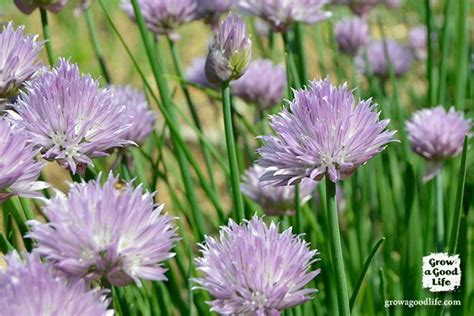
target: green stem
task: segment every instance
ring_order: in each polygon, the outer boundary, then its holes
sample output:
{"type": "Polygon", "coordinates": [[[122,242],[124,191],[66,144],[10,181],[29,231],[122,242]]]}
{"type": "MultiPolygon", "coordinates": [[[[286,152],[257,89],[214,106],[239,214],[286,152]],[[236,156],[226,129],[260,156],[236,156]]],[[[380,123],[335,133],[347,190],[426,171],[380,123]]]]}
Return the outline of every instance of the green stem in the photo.
{"type": "Polygon", "coordinates": [[[445,104],[446,99],[447,69],[447,61],[449,57],[449,53],[451,28],[451,22],[454,17],[452,11],[454,7],[454,1],[446,1],[445,5],[444,16],[444,24],[442,32],[441,47],[441,59],[439,65],[439,75],[438,100],[438,104],[445,104]]]}
{"type": "Polygon", "coordinates": [[[295,213],[295,223],[294,227],[297,234],[299,234],[303,233],[302,228],[302,219],[300,199],[301,192],[300,188],[300,184],[296,184],[294,189],[295,191],[294,195],[295,213]]]}
{"type": "Polygon", "coordinates": [[[55,59],[52,47],[50,31],[48,19],[47,12],[45,9],[40,7],[41,22],[42,24],[43,32],[48,59],[49,62],[51,66],[53,66],[55,61],[55,59]]]}
{"type": "Polygon", "coordinates": [[[111,84],[111,79],[106,65],[104,56],[98,38],[95,24],[90,7],[84,11],[84,13],[88,30],[90,37],[91,43],[92,45],[103,76],[107,84],[111,84]]]}
{"type": "Polygon", "coordinates": [[[460,172],[458,180],[458,184],[456,198],[454,213],[452,218],[451,231],[448,250],[450,254],[456,254],[459,237],[459,232],[462,204],[464,193],[465,184],[466,178],[467,160],[468,142],[468,137],[466,134],[464,141],[462,156],[461,161],[460,172]]]}
{"type": "Polygon", "coordinates": [[[235,139],[234,137],[232,119],[232,113],[229,83],[227,82],[222,84],[222,94],[223,110],[226,144],[230,170],[230,176],[232,195],[234,206],[234,217],[239,223],[245,216],[242,196],[240,190],[240,183],[239,168],[237,158],[235,139]]]}
{"type": "MultiPolygon", "coordinates": [[[[383,268],[379,268],[380,287],[381,299],[382,303],[384,303],[387,297],[385,283],[385,276],[383,268]]],[[[384,315],[387,316],[389,315],[388,308],[383,308],[384,312],[384,315]]]]}
{"type": "Polygon", "coordinates": [[[298,58],[298,69],[300,81],[304,84],[306,84],[308,80],[306,68],[306,60],[304,44],[304,35],[303,24],[301,23],[296,23],[294,29],[296,49],[296,53],[298,58]]]}
{"type": "Polygon", "coordinates": [[[435,105],[436,94],[434,78],[435,72],[435,67],[433,67],[433,62],[434,52],[433,45],[434,41],[431,40],[431,35],[433,32],[433,20],[431,7],[430,2],[432,0],[425,0],[426,25],[427,31],[427,51],[428,55],[427,60],[427,66],[428,88],[428,102],[430,106],[435,105]]]}
{"type": "Polygon", "coordinates": [[[336,275],[336,287],[337,291],[339,315],[342,316],[346,316],[350,315],[350,310],[347,285],[344,267],[344,265],[341,240],[339,227],[336,190],[336,184],[331,181],[327,176],[326,178],[326,200],[327,214],[329,225],[329,239],[332,256],[331,256],[334,261],[334,267],[336,275]]]}
{"type": "Polygon", "coordinates": [[[382,237],[374,246],[370,254],[366,260],[363,267],[355,286],[352,294],[350,300],[350,309],[352,310],[354,306],[356,299],[368,270],[373,259],[378,250],[385,240],[385,237],[382,237]]]}
{"type": "MultiPolygon", "coordinates": [[[[201,132],[203,131],[201,122],[197,111],[193,101],[192,100],[184,75],[177,50],[175,42],[171,38],[167,37],[171,52],[175,70],[180,79],[182,89],[190,112],[194,123],[198,130],[201,132]]],[[[215,190],[216,186],[214,174],[215,172],[212,168],[212,162],[210,154],[207,148],[201,139],[200,143],[205,162],[206,168],[208,172],[211,185],[215,190]]]]}
{"type": "MultiPolygon", "coordinates": [[[[132,4],[139,29],[153,73],[157,85],[160,93],[162,104],[168,111],[170,121],[169,124],[175,126],[173,127],[179,126],[173,111],[173,101],[165,78],[160,64],[155,55],[155,50],[150,39],[150,35],[146,27],[144,19],[139,5],[137,0],[132,0],[132,4]]],[[[202,211],[200,209],[190,171],[189,172],[188,162],[181,146],[177,143],[176,138],[174,132],[171,136],[179,166],[188,201],[192,210],[193,217],[199,230],[199,236],[202,240],[206,232],[202,211]]],[[[180,139],[179,129],[175,129],[176,134],[180,139]]]]}
{"type": "Polygon", "coordinates": [[[470,1],[466,0],[459,1],[459,6],[457,20],[458,23],[456,32],[458,41],[456,47],[456,82],[455,105],[458,110],[463,110],[465,101],[466,87],[467,74],[469,70],[468,63],[468,53],[469,49],[468,44],[467,21],[469,9],[469,5],[470,1]]]}
{"type": "Polygon", "coordinates": [[[292,48],[291,43],[288,32],[284,32],[282,35],[284,44],[285,54],[285,60],[287,80],[288,93],[288,97],[291,99],[293,96],[292,87],[297,89],[301,88],[301,85],[297,71],[294,59],[293,49],[292,48]]]}
{"type": "Polygon", "coordinates": [[[439,252],[443,249],[444,241],[444,221],[443,198],[443,187],[442,172],[436,176],[435,180],[436,190],[436,228],[437,244],[437,248],[439,252]]]}

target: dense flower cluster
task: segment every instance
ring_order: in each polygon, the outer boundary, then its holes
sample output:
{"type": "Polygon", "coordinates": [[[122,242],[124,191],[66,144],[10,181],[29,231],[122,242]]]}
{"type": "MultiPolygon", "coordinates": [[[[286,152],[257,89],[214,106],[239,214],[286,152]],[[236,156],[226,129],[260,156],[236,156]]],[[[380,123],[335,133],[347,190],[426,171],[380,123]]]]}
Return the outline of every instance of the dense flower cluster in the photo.
{"type": "Polygon", "coordinates": [[[151,133],[152,133],[156,119],[156,112],[150,110],[145,95],[141,92],[129,86],[110,86],[109,89],[113,95],[113,103],[119,108],[125,107],[125,124],[129,126],[123,137],[123,138],[141,145],[151,133]]]}
{"type": "Polygon", "coordinates": [[[385,130],[390,120],[379,120],[379,113],[375,112],[375,106],[370,100],[356,101],[351,90],[344,86],[335,87],[327,80],[313,81],[307,89],[296,91],[294,100],[290,105],[290,109],[285,109],[277,115],[272,116],[270,124],[277,134],[260,137],[265,145],[258,150],[261,156],[259,163],[267,169],[261,179],[276,184],[286,185],[299,182],[302,178],[309,178],[315,180],[320,180],[326,175],[334,182],[347,178],[361,165],[383,150],[388,142],[393,141],[394,131],[385,130]]]}
{"type": "Polygon", "coordinates": [[[401,76],[408,71],[413,61],[413,56],[408,48],[396,41],[392,40],[386,40],[384,41],[374,41],[369,44],[366,51],[366,55],[361,53],[358,57],[357,62],[362,71],[367,75],[374,75],[384,79],[389,77],[390,64],[395,76],[401,76]]]}
{"type": "Polygon", "coordinates": [[[199,288],[207,290],[214,299],[209,302],[212,311],[226,315],[278,315],[283,310],[303,303],[311,298],[310,294],[315,293],[316,289],[303,289],[320,271],[309,271],[312,263],[316,261],[315,256],[319,253],[315,250],[310,250],[309,245],[298,236],[293,235],[291,228],[279,233],[277,225],[273,222],[269,225],[265,224],[261,218],[254,217],[240,225],[230,220],[228,226],[222,227],[218,238],[206,237],[205,243],[201,245],[202,257],[196,260],[197,267],[203,274],[203,278],[194,279],[199,288]]]}
{"type": "Polygon", "coordinates": [[[100,185],[100,175],[97,180],[86,183],[73,183],[67,196],[59,193],[42,209],[50,221],[46,225],[35,221],[31,222],[32,230],[29,236],[37,241],[38,245],[37,251],[68,276],[92,280],[104,277],[112,284],[122,286],[134,282],[139,284],[140,278],[154,280],[165,280],[165,269],[161,263],[174,255],[171,250],[177,238],[175,229],[169,216],[162,214],[163,205],[154,205],[152,194],[144,193],[140,185],[134,190],[130,184],[124,184],[110,174],[104,185],[100,185]]]}
{"type": "Polygon", "coordinates": [[[250,62],[252,51],[252,43],[247,33],[247,29],[245,24],[239,16],[233,14],[229,14],[215,33],[214,38],[209,48],[209,52],[206,60],[205,71],[207,79],[211,82],[218,83],[226,82],[238,79],[245,73],[250,62]]]}
{"type": "Polygon", "coordinates": [[[34,159],[39,150],[28,144],[26,135],[20,131],[12,127],[4,118],[0,117],[0,202],[13,195],[18,195],[28,197],[41,197],[39,190],[46,188],[48,184],[40,181],[36,181],[39,176],[44,165],[44,162],[38,162],[34,159]]]}
{"type": "Polygon", "coordinates": [[[270,23],[275,32],[286,32],[291,24],[295,22],[302,22],[312,24],[325,20],[332,15],[328,12],[323,11],[323,6],[329,2],[326,0],[297,0],[293,1],[281,0],[239,0],[239,6],[243,11],[261,18],[270,23]]]}
{"type": "Polygon", "coordinates": [[[20,26],[16,30],[11,22],[4,26],[0,34],[0,109],[9,99],[17,94],[19,89],[25,81],[31,78],[41,66],[37,59],[43,44],[37,41],[37,36],[28,36],[24,34],[24,27],[20,26]]]}
{"type": "MultiPolygon", "coordinates": [[[[265,169],[256,164],[249,168],[246,172],[242,179],[241,189],[243,194],[244,194],[259,204],[266,215],[291,215],[294,213],[295,205],[295,186],[274,186],[261,180],[261,176],[265,173],[265,169]]],[[[299,203],[302,204],[309,200],[316,187],[316,182],[306,179],[300,183],[300,199],[299,203]]]]}
{"type": "Polygon", "coordinates": [[[243,99],[244,101],[255,104],[258,108],[264,110],[272,107],[279,103],[282,99],[285,87],[286,87],[286,73],[284,68],[278,65],[274,65],[271,60],[263,59],[253,61],[244,75],[239,79],[231,83],[232,94],[243,99]]]}
{"type": "Polygon", "coordinates": [[[44,8],[44,9],[54,13],[57,13],[63,9],[67,4],[69,0],[14,0],[15,4],[19,10],[26,14],[32,13],[35,9],[40,8],[44,8]]]}
{"type": "Polygon", "coordinates": [[[87,75],[81,75],[77,66],[61,58],[58,65],[53,71],[47,71],[35,80],[27,83],[17,102],[14,106],[14,111],[9,112],[10,119],[24,130],[30,142],[39,147],[44,158],[48,160],[57,160],[62,166],[67,167],[74,173],[82,169],[88,164],[92,164],[92,158],[106,156],[108,150],[130,144],[124,137],[129,127],[127,118],[124,112],[125,107],[118,107],[114,104],[112,93],[98,88],[98,82],[87,75]]]}
{"type": "Polygon", "coordinates": [[[369,29],[367,23],[361,18],[356,17],[354,18],[348,18],[343,20],[336,24],[335,29],[335,35],[339,50],[345,54],[350,56],[354,56],[358,53],[361,48],[366,46],[370,40],[369,29]]]}
{"type": "MultiPolygon", "coordinates": [[[[167,35],[176,40],[179,36],[176,32],[177,28],[193,20],[196,6],[196,0],[175,0],[171,1],[167,0],[139,0],[138,2],[144,19],[147,25],[148,29],[157,35],[167,35]]],[[[122,4],[122,7],[125,13],[133,20],[135,20],[135,15],[133,7],[129,0],[125,0],[122,4]]]]}
{"type": "Polygon", "coordinates": [[[0,269],[0,297],[1,315],[18,315],[25,316],[48,315],[71,315],[94,316],[113,316],[113,310],[107,310],[110,301],[106,297],[105,292],[97,290],[87,290],[85,282],[81,280],[69,280],[53,269],[51,265],[42,263],[38,254],[25,254],[25,261],[21,260],[18,254],[14,252],[6,257],[7,268],[4,270],[0,269]]]}

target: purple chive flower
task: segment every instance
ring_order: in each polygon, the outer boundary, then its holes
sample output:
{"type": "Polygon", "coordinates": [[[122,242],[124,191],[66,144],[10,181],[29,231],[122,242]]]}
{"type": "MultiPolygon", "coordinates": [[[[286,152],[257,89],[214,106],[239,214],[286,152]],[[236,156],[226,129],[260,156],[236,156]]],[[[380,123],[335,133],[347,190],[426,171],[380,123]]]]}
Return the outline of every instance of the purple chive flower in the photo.
{"type": "Polygon", "coordinates": [[[0,117],[0,203],[11,196],[16,195],[35,198],[43,196],[38,191],[50,186],[46,182],[36,181],[39,176],[44,165],[44,162],[39,162],[34,159],[39,150],[34,149],[32,145],[27,144],[27,137],[20,131],[12,127],[4,118],[0,117]]]}
{"type": "Polygon", "coordinates": [[[464,118],[463,113],[455,111],[453,107],[447,112],[442,106],[438,106],[432,109],[424,109],[414,113],[412,119],[406,123],[406,128],[408,132],[408,138],[414,151],[428,161],[424,177],[425,181],[429,180],[437,174],[441,170],[442,162],[446,159],[456,156],[462,151],[464,136],[471,131],[471,121],[464,118]]]}
{"type": "Polygon", "coordinates": [[[346,85],[340,86],[333,86],[328,79],[311,82],[310,86],[303,90],[296,91],[294,100],[290,105],[290,109],[285,109],[278,114],[271,117],[271,126],[277,134],[260,137],[265,145],[258,150],[261,156],[259,164],[268,169],[262,177],[262,181],[269,181],[277,185],[286,185],[298,182],[304,178],[321,180],[326,174],[333,183],[346,178],[354,173],[356,169],[384,149],[387,144],[394,140],[393,136],[396,132],[385,130],[390,120],[379,120],[379,113],[375,111],[376,105],[370,100],[356,101],[351,90],[346,85]]]}
{"type": "MultiPolygon", "coordinates": [[[[157,35],[165,35],[174,40],[180,38],[176,31],[180,26],[193,20],[196,7],[196,0],[139,0],[138,2],[145,21],[150,31],[157,35]]],[[[135,15],[133,7],[129,0],[122,1],[122,7],[125,13],[133,20],[135,20],[135,15]]]]}
{"type": "Polygon", "coordinates": [[[128,128],[128,119],[124,113],[125,107],[120,108],[115,105],[111,91],[100,90],[98,81],[87,75],[81,75],[77,66],[60,58],[57,68],[46,72],[37,79],[27,83],[25,91],[21,93],[17,101],[14,105],[15,111],[9,111],[10,119],[23,128],[30,142],[41,148],[43,157],[48,160],[57,160],[63,167],[67,167],[74,173],[92,162],[92,158],[107,156],[110,149],[132,144],[123,138],[128,128]]]}
{"type": "Polygon", "coordinates": [[[413,61],[413,57],[409,49],[397,41],[391,40],[382,41],[374,41],[369,44],[367,48],[367,55],[368,65],[366,65],[364,54],[360,54],[357,59],[357,63],[365,74],[368,75],[372,74],[383,79],[389,78],[389,61],[391,63],[395,76],[401,76],[408,71],[413,61]]]}
{"type": "Polygon", "coordinates": [[[203,273],[203,277],[193,280],[198,284],[197,289],[206,289],[214,299],[209,302],[212,311],[225,315],[279,315],[282,310],[301,304],[311,299],[311,294],[315,293],[317,289],[303,289],[307,284],[319,274],[320,270],[310,271],[311,265],[319,259],[314,259],[318,252],[310,249],[308,244],[298,236],[293,235],[291,228],[279,234],[277,225],[273,222],[268,226],[258,216],[239,225],[230,220],[228,226],[221,228],[219,238],[207,237],[201,247],[202,256],[196,260],[197,268],[203,273]]]}
{"type": "Polygon", "coordinates": [[[354,56],[358,53],[361,48],[366,46],[370,39],[369,28],[366,22],[362,19],[358,17],[352,18],[347,18],[343,20],[336,24],[335,29],[335,35],[339,50],[345,54],[350,56],[354,56]]]}
{"type": "Polygon", "coordinates": [[[25,14],[31,14],[35,9],[39,7],[54,13],[57,13],[63,9],[67,4],[69,0],[13,0],[18,9],[25,14]]]}
{"type": "Polygon", "coordinates": [[[119,109],[125,106],[126,124],[130,126],[124,135],[123,138],[138,144],[142,144],[151,133],[152,133],[156,119],[156,112],[150,110],[145,95],[141,92],[129,86],[110,86],[108,89],[113,93],[113,102],[119,109]]]}
{"type": "Polygon", "coordinates": [[[251,62],[249,67],[245,74],[239,79],[231,83],[232,94],[241,98],[245,101],[254,104],[262,110],[268,109],[279,103],[282,99],[286,85],[286,72],[284,68],[279,65],[274,65],[272,61],[267,59],[262,59],[251,62]]]}
{"type": "Polygon", "coordinates": [[[215,33],[213,41],[210,45],[205,67],[206,76],[211,83],[221,83],[239,79],[245,72],[250,62],[252,51],[252,43],[248,34],[245,24],[240,17],[231,13],[225,19],[215,33]]]}
{"type": "Polygon", "coordinates": [[[110,316],[114,314],[113,310],[107,310],[110,300],[106,298],[105,292],[97,289],[88,290],[83,280],[70,281],[65,278],[53,269],[51,265],[42,263],[38,255],[25,253],[25,261],[21,260],[18,254],[15,252],[5,257],[7,265],[5,270],[0,269],[0,305],[2,309],[0,314],[7,315],[33,316],[40,315],[71,315],[94,316],[110,316]]]}
{"type": "Polygon", "coordinates": [[[205,56],[201,58],[197,58],[193,60],[191,66],[187,69],[185,77],[187,81],[193,84],[201,86],[206,88],[213,89],[217,89],[218,86],[216,84],[212,83],[207,79],[205,71],[206,60],[205,56]]]}
{"type": "Polygon", "coordinates": [[[195,14],[196,19],[203,19],[207,23],[214,27],[218,27],[219,20],[222,15],[231,10],[234,5],[236,0],[197,0],[197,4],[195,14]]]}
{"type": "MultiPolygon", "coordinates": [[[[242,178],[241,192],[259,204],[267,215],[274,215],[278,216],[283,215],[290,215],[294,214],[295,202],[295,186],[274,186],[265,182],[260,179],[266,169],[256,164],[249,168],[242,178]]],[[[308,179],[301,182],[300,187],[300,204],[303,204],[309,200],[316,187],[316,182],[308,179]]]]}
{"type": "Polygon", "coordinates": [[[165,273],[162,262],[174,255],[171,250],[177,238],[171,218],[162,213],[163,205],[154,204],[153,194],[144,193],[141,185],[134,189],[130,184],[121,183],[119,179],[110,174],[104,185],[100,185],[100,177],[95,181],[72,184],[67,196],[60,193],[47,204],[43,210],[50,222],[46,224],[31,221],[32,231],[29,236],[38,242],[37,252],[44,256],[68,276],[93,280],[105,277],[111,284],[122,286],[134,282],[140,285],[140,279],[159,280],[166,280],[165,273]]]}
{"type": "Polygon", "coordinates": [[[351,11],[356,15],[362,17],[368,15],[373,8],[383,0],[332,0],[332,3],[340,5],[344,5],[348,6],[351,11]]]}
{"type": "Polygon", "coordinates": [[[428,37],[426,26],[421,25],[413,28],[409,33],[409,45],[415,57],[419,60],[425,60],[427,57],[427,35],[428,37]]]}
{"type": "Polygon", "coordinates": [[[19,89],[25,81],[31,78],[41,66],[37,59],[39,53],[44,43],[37,41],[37,35],[33,36],[24,34],[24,26],[20,26],[15,30],[12,21],[6,25],[4,25],[0,34],[0,97],[0,109],[7,100],[17,95],[19,89]]]}
{"type": "Polygon", "coordinates": [[[309,24],[313,24],[324,20],[330,17],[331,13],[322,10],[323,6],[328,3],[328,0],[296,0],[292,1],[284,0],[239,0],[239,7],[245,12],[263,19],[270,23],[274,31],[279,32],[286,32],[291,24],[295,22],[303,22],[309,24]]]}

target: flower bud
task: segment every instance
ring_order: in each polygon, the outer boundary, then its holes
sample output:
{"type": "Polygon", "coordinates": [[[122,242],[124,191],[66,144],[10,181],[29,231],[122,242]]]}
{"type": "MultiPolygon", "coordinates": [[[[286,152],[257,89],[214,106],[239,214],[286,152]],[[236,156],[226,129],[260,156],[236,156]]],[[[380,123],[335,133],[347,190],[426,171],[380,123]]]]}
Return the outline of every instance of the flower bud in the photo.
{"type": "Polygon", "coordinates": [[[211,83],[228,82],[240,78],[245,72],[250,62],[252,50],[252,44],[249,36],[247,32],[245,24],[237,15],[229,14],[225,20],[221,24],[214,36],[214,38],[210,46],[205,68],[206,76],[211,83]]]}

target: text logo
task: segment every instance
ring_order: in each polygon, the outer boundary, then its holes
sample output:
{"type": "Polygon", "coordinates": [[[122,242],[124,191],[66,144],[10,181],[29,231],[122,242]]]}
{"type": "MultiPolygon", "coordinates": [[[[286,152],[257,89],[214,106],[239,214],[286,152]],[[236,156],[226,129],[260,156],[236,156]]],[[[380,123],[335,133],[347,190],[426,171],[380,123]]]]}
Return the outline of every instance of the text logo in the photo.
{"type": "Polygon", "coordinates": [[[423,257],[423,288],[427,288],[432,292],[442,292],[453,291],[461,285],[461,272],[459,255],[450,256],[446,253],[433,253],[428,256],[423,257]]]}

